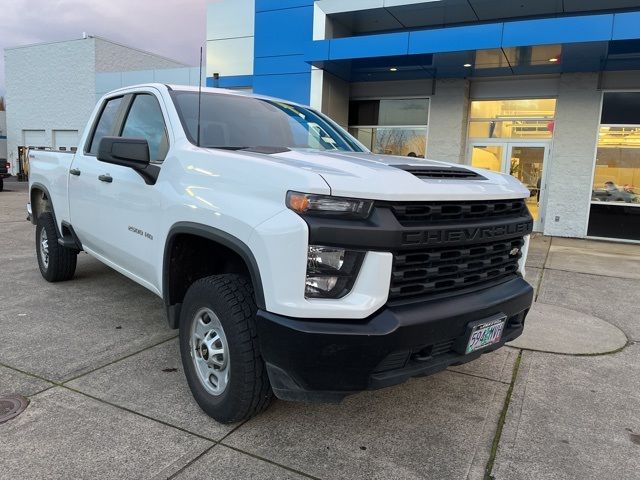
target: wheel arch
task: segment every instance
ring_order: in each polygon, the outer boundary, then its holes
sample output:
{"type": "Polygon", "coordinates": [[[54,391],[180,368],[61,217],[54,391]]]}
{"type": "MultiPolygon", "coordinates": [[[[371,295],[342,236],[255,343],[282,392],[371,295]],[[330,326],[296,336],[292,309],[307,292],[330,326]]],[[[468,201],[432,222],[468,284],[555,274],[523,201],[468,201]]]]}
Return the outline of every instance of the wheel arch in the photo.
{"type": "Polygon", "coordinates": [[[51,196],[46,186],[38,182],[34,182],[30,187],[29,198],[31,205],[31,222],[35,225],[40,214],[44,212],[49,212],[53,215],[57,232],[59,239],[62,236],[60,230],[57,220],[51,196]]]}
{"type": "Polygon", "coordinates": [[[258,264],[251,250],[243,241],[228,233],[211,226],[190,222],[178,222],[170,228],[165,244],[163,256],[162,285],[162,293],[167,311],[169,326],[177,329],[181,307],[181,302],[174,301],[172,294],[171,276],[172,270],[171,260],[176,240],[182,235],[187,235],[204,239],[215,243],[233,252],[241,259],[249,274],[258,308],[265,309],[264,291],[258,264]]]}

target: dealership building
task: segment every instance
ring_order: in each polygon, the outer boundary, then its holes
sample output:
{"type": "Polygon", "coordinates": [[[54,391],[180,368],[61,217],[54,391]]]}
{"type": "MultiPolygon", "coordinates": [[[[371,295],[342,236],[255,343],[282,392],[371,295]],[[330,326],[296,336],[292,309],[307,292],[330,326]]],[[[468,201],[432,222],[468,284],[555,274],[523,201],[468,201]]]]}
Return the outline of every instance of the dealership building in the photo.
{"type": "MultiPolygon", "coordinates": [[[[2,137],[6,135],[6,156],[11,166],[12,173],[17,174],[26,169],[26,148],[54,148],[62,150],[74,150],[97,101],[104,93],[125,86],[141,83],[155,82],[198,85],[199,69],[161,56],[117,43],[103,38],[86,35],[82,38],[73,40],[5,48],[6,105],[6,134],[0,132],[0,158],[3,158],[2,137]]],[[[3,130],[2,116],[5,112],[0,112],[0,131],[3,130]]]]}
{"type": "Polygon", "coordinates": [[[501,171],[518,177],[532,191],[529,206],[535,220],[535,229],[549,235],[640,241],[640,2],[623,0],[543,0],[514,2],[506,0],[220,0],[208,4],[207,27],[207,85],[245,89],[314,106],[331,116],[374,152],[437,159],[501,171]]]}
{"type": "MultiPolygon", "coordinates": [[[[640,0],[543,0],[514,2],[505,0],[219,0],[207,2],[206,85],[251,91],[312,105],[334,118],[374,152],[412,157],[426,157],[500,171],[518,177],[532,192],[528,204],[535,221],[535,229],[548,235],[640,241],[640,0]]],[[[73,149],[98,98],[108,90],[145,82],[198,85],[199,68],[92,36],[77,40],[5,49],[7,104],[6,120],[7,158],[16,174],[27,147],[73,149]]]]}

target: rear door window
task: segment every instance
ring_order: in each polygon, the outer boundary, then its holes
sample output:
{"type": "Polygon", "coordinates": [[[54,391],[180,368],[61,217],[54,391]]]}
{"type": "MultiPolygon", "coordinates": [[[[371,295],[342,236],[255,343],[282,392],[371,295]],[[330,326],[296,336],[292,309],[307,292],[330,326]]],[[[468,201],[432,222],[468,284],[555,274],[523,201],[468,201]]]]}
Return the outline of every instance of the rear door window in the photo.
{"type": "Polygon", "coordinates": [[[123,97],[117,97],[119,98],[114,98],[107,101],[101,113],[100,118],[95,128],[90,146],[89,153],[96,155],[97,153],[100,141],[103,137],[113,135],[113,131],[119,108],[121,104],[123,97]]]}

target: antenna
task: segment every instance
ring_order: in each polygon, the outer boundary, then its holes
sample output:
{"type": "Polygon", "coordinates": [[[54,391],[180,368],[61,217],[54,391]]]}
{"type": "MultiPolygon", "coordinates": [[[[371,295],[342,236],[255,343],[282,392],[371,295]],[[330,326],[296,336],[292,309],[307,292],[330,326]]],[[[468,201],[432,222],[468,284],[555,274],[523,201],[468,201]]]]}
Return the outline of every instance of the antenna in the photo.
{"type": "Polygon", "coordinates": [[[198,106],[197,129],[197,146],[200,147],[201,127],[201,107],[202,85],[202,75],[203,53],[203,48],[201,45],[200,50],[200,60],[199,79],[198,102],[198,106]]]}

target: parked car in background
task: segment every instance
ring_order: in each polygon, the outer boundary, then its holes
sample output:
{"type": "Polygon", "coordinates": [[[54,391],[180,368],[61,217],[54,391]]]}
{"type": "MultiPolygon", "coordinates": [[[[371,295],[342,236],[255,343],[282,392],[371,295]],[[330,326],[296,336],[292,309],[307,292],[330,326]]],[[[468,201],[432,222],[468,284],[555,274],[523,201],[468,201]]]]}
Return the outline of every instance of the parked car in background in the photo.
{"type": "Polygon", "coordinates": [[[4,185],[4,179],[10,177],[11,175],[9,172],[10,165],[6,160],[2,159],[0,159],[0,191],[3,191],[4,185]]]}

